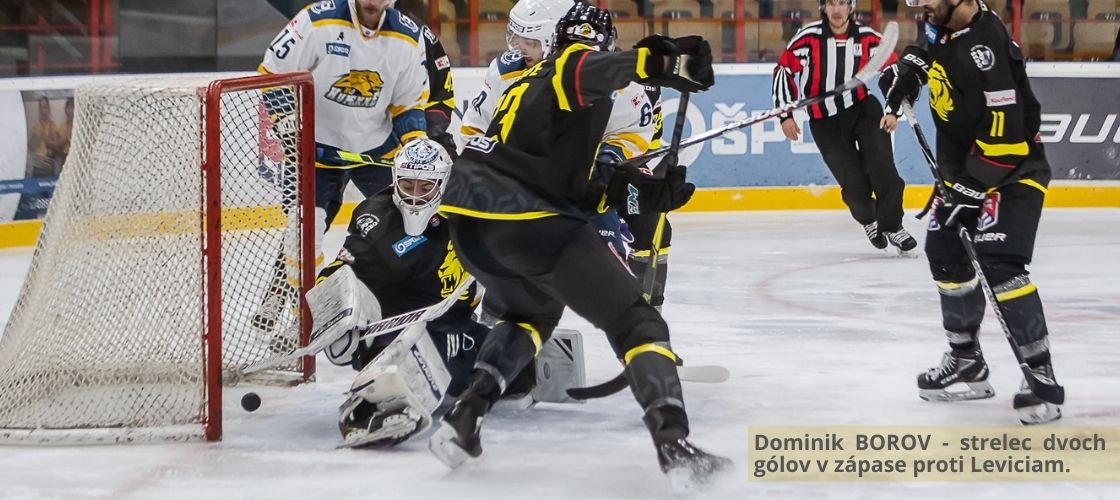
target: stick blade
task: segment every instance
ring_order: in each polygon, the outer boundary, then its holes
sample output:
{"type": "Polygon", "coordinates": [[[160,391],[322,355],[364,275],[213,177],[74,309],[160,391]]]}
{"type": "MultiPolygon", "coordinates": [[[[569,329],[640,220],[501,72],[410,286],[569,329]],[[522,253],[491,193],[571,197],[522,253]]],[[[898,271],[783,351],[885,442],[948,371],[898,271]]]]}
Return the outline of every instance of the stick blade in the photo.
{"type": "Polygon", "coordinates": [[[880,43],[874,55],[862,69],[855,75],[853,80],[858,80],[858,85],[866,85],[878,75],[896,48],[899,35],[899,30],[897,22],[890,21],[882,33],[880,43]]]}

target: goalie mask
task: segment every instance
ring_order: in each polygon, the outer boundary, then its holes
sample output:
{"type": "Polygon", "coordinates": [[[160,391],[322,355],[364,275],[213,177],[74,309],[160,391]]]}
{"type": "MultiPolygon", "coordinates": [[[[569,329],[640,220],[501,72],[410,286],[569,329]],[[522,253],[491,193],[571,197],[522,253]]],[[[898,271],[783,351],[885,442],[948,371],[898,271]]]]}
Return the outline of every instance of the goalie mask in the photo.
{"type": "Polygon", "coordinates": [[[557,52],[572,43],[579,43],[591,46],[603,51],[610,51],[614,49],[617,34],[609,11],[600,9],[584,3],[577,3],[558,21],[553,41],[553,52],[557,52]]]}
{"type": "Polygon", "coordinates": [[[551,52],[554,34],[557,23],[571,8],[574,4],[573,0],[521,0],[509,11],[509,21],[507,25],[507,44],[509,49],[519,52],[525,58],[527,63],[534,64],[542,59],[551,52]]]}
{"type": "Polygon", "coordinates": [[[441,145],[430,139],[423,137],[414,140],[405,145],[396,153],[392,169],[394,185],[393,190],[393,199],[402,215],[405,232],[412,236],[418,236],[422,234],[437,211],[443,194],[452,163],[450,156],[441,145]]]}

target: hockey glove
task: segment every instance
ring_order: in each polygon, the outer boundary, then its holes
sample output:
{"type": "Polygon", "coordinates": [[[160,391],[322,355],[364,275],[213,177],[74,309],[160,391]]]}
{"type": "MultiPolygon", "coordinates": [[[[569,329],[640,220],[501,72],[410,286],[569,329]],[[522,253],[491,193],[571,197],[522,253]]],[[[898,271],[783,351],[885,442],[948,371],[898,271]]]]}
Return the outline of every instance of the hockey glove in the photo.
{"type": "Polygon", "coordinates": [[[646,58],[644,71],[648,76],[638,82],[645,84],[672,88],[682,92],[698,92],[708,90],[714,83],[711,49],[709,43],[700,36],[693,35],[677,38],[670,38],[655,33],[639,41],[634,47],[648,49],[651,55],[646,58]]]}
{"type": "Polygon", "coordinates": [[[929,69],[928,56],[924,50],[916,46],[908,46],[904,50],[900,59],[883,71],[879,80],[879,85],[886,101],[885,112],[901,115],[901,103],[906,102],[912,104],[917,98],[923,85],[927,82],[929,69]]]}
{"type": "Polygon", "coordinates": [[[985,192],[968,187],[959,182],[955,183],[946,182],[947,191],[948,195],[946,199],[939,197],[934,201],[934,216],[942,227],[954,227],[959,224],[969,225],[974,223],[987,196],[985,192]]]}
{"type": "Polygon", "coordinates": [[[450,124],[450,120],[447,114],[441,110],[431,109],[425,112],[425,116],[427,124],[427,134],[429,138],[443,146],[453,160],[457,158],[457,150],[453,136],[446,132],[450,124]]]}
{"type": "Polygon", "coordinates": [[[668,166],[665,178],[657,178],[639,168],[627,165],[616,167],[607,185],[605,194],[608,205],[618,209],[620,213],[632,215],[648,213],[661,213],[673,211],[685,205],[691,198],[695,190],[695,185],[686,181],[686,167],[678,165],[668,166]]]}

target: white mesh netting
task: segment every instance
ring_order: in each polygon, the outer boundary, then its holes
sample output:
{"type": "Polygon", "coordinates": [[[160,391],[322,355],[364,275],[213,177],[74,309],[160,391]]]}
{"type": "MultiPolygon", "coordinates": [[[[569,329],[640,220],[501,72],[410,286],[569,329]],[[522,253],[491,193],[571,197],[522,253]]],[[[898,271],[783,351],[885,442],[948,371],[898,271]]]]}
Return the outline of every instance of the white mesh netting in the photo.
{"type": "MultiPolygon", "coordinates": [[[[207,325],[203,159],[207,129],[203,104],[209,79],[161,78],[110,80],[75,90],[75,123],[70,152],[52,199],[25,283],[0,342],[0,442],[39,442],[128,441],[153,433],[166,440],[199,437],[207,420],[203,338],[207,325]]],[[[221,309],[223,366],[242,365],[297,347],[299,336],[301,274],[298,141],[300,113],[295,86],[222,93],[221,133],[221,309]]],[[[270,381],[302,379],[299,364],[263,375],[270,381]]]]}

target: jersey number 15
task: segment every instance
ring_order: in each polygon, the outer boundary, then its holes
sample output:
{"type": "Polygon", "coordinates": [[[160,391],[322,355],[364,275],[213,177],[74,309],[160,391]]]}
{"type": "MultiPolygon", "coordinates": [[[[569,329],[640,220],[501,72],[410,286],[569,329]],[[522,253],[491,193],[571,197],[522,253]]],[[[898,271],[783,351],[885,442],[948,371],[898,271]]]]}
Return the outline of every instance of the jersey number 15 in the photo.
{"type": "Polygon", "coordinates": [[[285,28],[274,40],[269,47],[278,59],[284,59],[289,53],[296,40],[291,34],[289,29],[285,28]]]}

